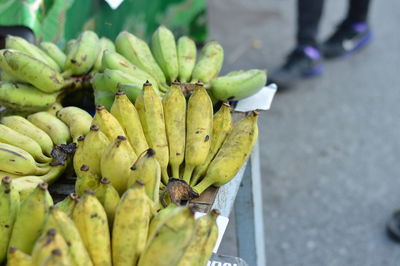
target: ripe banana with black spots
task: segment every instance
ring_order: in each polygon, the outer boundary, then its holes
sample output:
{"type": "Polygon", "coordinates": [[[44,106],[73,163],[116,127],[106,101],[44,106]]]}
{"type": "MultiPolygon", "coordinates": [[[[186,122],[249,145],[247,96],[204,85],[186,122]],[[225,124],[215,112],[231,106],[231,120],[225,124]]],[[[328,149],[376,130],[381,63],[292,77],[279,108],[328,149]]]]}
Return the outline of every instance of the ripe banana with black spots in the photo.
{"type": "Polygon", "coordinates": [[[210,84],[211,88],[211,92],[214,97],[218,100],[223,101],[237,101],[250,96],[256,93],[265,86],[267,78],[266,71],[264,70],[252,69],[254,70],[242,71],[237,71],[231,72],[224,76],[218,77],[212,80],[210,84]]]}
{"type": "Polygon", "coordinates": [[[231,131],[232,127],[232,117],[230,107],[228,103],[224,103],[218,111],[214,116],[213,121],[213,132],[212,134],[210,150],[204,162],[200,165],[196,167],[193,173],[190,184],[191,186],[195,186],[198,182],[201,177],[205,174],[210,163],[213,159],[219,150],[228,135],[231,131]]]}
{"type": "Polygon", "coordinates": [[[73,75],[81,75],[85,74],[91,70],[96,60],[99,53],[100,48],[99,43],[99,39],[96,33],[92,31],[83,31],[80,35],[67,54],[67,58],[63,67],[64,71],[63,75],[66,77],[73,75]]]}
{"type": "Polygon", "coordinates": [[[48,209],[53,203],[48,200],[52,198],[51,197],[47,189],[47,183],[40,183],[29,196],[22,201],[14,225],[10,241],[9,246],[17,248],[23,252],[29,254],[31,254],[32,249],[37,238],[39,237],[47,215],[48,209]]]}
{"type": "Polygon", "coordinates": [[[212,210],[211,212],[195,220],[195,225],[194,234],[191,240],[189,245],[179,263],[178,266],[202,266],[206,265],[208,260],[211,256],[214,247],[218,237],[218,228],[216,220],[220,214],[218,210],[212,210]]]}
{"type": "Polygon", "coordinates": [[[0,190],[0,264],[4,261],[7,255],[7,250],[13,227],[20,205],[20,200],[18,191],[15,188],[10,177],[5,177],[1,179],[0,190]]]}
{"type": "Polygon", "coordinates": [[[54,69],[59,72],[61,70],[59,65],[52,57],[35,45],[22,38],[21,37],[8,35],[6,38],[6,41],[5,48],[20,51],[33,57],[45,63],[54,69]]]}
{"type": "Polygon", "coordinates": [[[124,92],[118,91],[115,96],[114,102],[111,108],[111,113],[118,121],[123,128],[129,141],[129,142],[137,155],[141,154],[148,149],[148,145],[144,134],[139,115],[135,107],[128,98],[124,92]]]}
{"type": "Polygon", "coordinates": [[[203,83],[207,84],[213,79],[218,76],[223,64],[224,52],[222,46],[218,42],[214,41],[210,41],[202,48],[199,59],[196,63],[192,73],[192,81],[195,82],[201,81],[203,83]]]}
{"type": "Polygon", "coordinates": [[[113,265],[136,265],[139,258],[145,248],[148,234],[148,229],[153,209],[152,202],[146,194],[143,182],[138,181],[134,185],[125,192],[116,208],[115,217],[112,234],[113,265]]]}
{"type": "Polygon", "coordinates": [[[71,217],[73,210],[79,199],[78,195],[74,193],[70,193],[69,195],[55,205],[58,209],[59,210],[63,212],[70,217],[71,217]]]}
{"type": "Polygon", "coordinates": [[[162,173],[162,179],[165,185],[168,181],[168,174],[167,170],[169,159],[168,141],[167,141],[165,125],[163,108],[161,99],[158,97],[150,83],[145,83],[143,86],[143,90],[137,99],[135,103],[136,110],[138,111],[142,127],[149,147],[156,151],[156,159],[159,161],[162,173]]]}
{"type": "Polygon", "coordinates": [[[117,52],[124,56],[126,58],[133,64],[138,67],[155,77],[160,85],[166,83],[166,79],[164,74],[154,58],[149,47],[146,42],[142,40],[134,35],[126,31],[122,31],[117,37],[115,41],[116,48],[117,52]]]}
{"type": "Polygon", "coordinates": [[[112,265],[111,250],[111,245],[109,228],[107,220],[107,216],[103,207],[96,197],[94,195],[93,191],[87,191],[75,207],[73,213],[72,218],[80,234],[93,263],[95,266],[99,265],[110,266],[112,265]]]}
{"type": "Polygon", "coordinates": [[[56,70],[52,68],[45,63],[39,60],[24,53],[18,51],[7,49],[3,49],[5,50],[0,50],[0,68],[2,68],[17,78],[33,85],[38,89],[46,93],[52,93],[60,90],[63,86],[64,80],[60,73],[56,70]]]}
{"type": "Polygon", "coordinates": [[[179,81],[182,83],[189,82],[196,62],[196,59],[197,51],[195,42],[187,36],[183,36],[178,39],[177,44],[177,51],[179,70],[179,81]]]}
{"type": "Polygon", "coordinates": [[[95,195],[96,197],[100,202],[102,204],[107,215],[108,223],[110,227],[110,231],[112,228],[115,215],[116,208],[120,200],[120,197],[118,192],[111,184],[110,180],[107,178],[102,178],[99,185],[95,191],[95,195]]]}
{"type": "Polygon", "coordinates": [[[100,129],[100,131],[104,133],[108,138],[110,141],[114,141],[118,136],[125,136],[125,133],[122,127],[118,121],[111,113],[106,110],[104,106],[100,105],[96,106],[96,113],[92,121],[92,125],[97,125],[100,129]]]}
{"type": "Polygon", "coordinates": [[[105,51],[115,51],[115,46],[113,42],[107,38],[103,37],[102,36],[99,40],[100,49],[99,50],[98,55],[95,62],[93,66],[93,71],[102,71],[106,68],[102,63],[103,56],[105,51]]]}
{"type": "Polygon", "coordinates": [[[68,247],[66,242],[59,232],[54,228],[50,228],[43,232],[43,233],[36,241],[32,250],[32,261],[33,265],[42,265],[45,260],[51,255],[54,249],[58,249],[66,255],[68,254],[68,247]]]}
{"type": "Polygon", "coordinates": [[[6,126],[20,133],[21,134],[31,138],[38,143],[42,150],[45,155],[50,156],[53,148],[53,143],[49,135],[26,119],[20,116],[6,116],[1,118],[1,123],[6,126]]]}
{"type": "Polygon", "coordinates": [[[254,111],[254,112],[241,120],[234,125],[231,132],[228,136],[213,160],[212,160],[204,177],[201,182],[192,188],[199,194],[200,194],[211,185],[217,186],[221,186],[230,181],[237,173],[250,155],[253,147],[256,142],[258,135],[258,127],[257,125],[258,113],[254,111]]]}
{"type": "Polygon", "coordinates": [[[75,184],[75,192],[78,196],[82,196],[86,190],[93,190],[97,189],[100,184],[100,177],[92,172],[91,172],[89,167],[87,165],[83,164],[80,168],[78,172],[76,172],[77,176],[77,178],[75,184]]]}
{"type": "Polygon", "coordinates": [[[137,156],[131,147],[126,137],[122,136],[118,136],[114,141],[110,143],[106,149],[105,149],[101,158],[101,173],[102,177],[107,177],[118,192],[121,196],[125,192],[127,183],[129,178],[130,168],[135,161],[137,160],[137,156]]]}
{"type": "Polygon", "coordinates": [[[180,83],[175,81],[172,84],[170,89],[164,97],[162,101],[163,105],[164,114],[167,139],[169,144],[169,163],[171,167],[172,176],[176,178],[180,178],[179,172],[180,166],[184,160],[185,150],[186,116],[186,101],[185,97],[182,92],[180,87],[180,83]]]}
{"type": "Polygon", "coordinates": [[[14,146],[26,151],[36,160],[40,162],[50,162],[53,158],[48,157],[42,153],[42,150],[38,143],[32,139],[4,125],[0,124],[0,142],[14,146]]]}
{"type": "Polygon", "coordinates": [[[7,266],[32,266],[32,259],[29,255],[14,247],[10,247],[8,253],[8,255],[7,266]]]}
{"type": "Polygon", "coordinates": [[[52,140],[54,144],[58,145],[62,144],[66,144],[71,140],[71,135],[68,126],[61,121],[61,120],[47,112],[38,112],[28,116],[27,119],[36,126],[41,129],[49,135],[52,140]]]}
{"type": "Polygon", "coordinates": [[[64,52],[55,44],[51,42],[41,42],[40,44],[40,48],[53,60],[56,62],[59,67],[59,69],[63,68],[64,65],[66,60],[66,56],[64,52]]]}
{"type": "Polygon", "coordinates": [[[85,136],[88,134],[93,119],[91,115],[83,109],[73,106],[68,106],[70,107],[65,107],[60,110],[56,113],[57,117],[66,124],[69,128],[73,140],[75,143],[79,136],[85,136]]]}
{"type": "Polygon", "coordinates": [[[151,44],[151,50],[156,61],[163,71],[166,78],[170,83],[176,80],[178,76],[179,67],[178,62],[177,51],[175,39],[173,33],[169,29],[162,25],[153,33],[151,44]]]}
{"type": "Polygon", "coordinates": [[[186,136],[185,159],[185,168],[183,176],[183,179],[189,184],[194,168],[202,164],[205,160],[210,150],[213,125],[213,108],[212,103],[205,88],[202,83],[197,83],[193,92],[189,99],[188,104],[186,123],[186,136]]]}

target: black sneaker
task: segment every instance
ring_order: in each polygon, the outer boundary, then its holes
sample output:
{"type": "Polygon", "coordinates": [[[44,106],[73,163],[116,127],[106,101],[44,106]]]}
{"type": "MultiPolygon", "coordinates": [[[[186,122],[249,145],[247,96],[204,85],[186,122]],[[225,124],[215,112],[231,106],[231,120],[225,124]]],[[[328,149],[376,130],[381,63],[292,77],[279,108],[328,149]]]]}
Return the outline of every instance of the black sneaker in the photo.
{"type": "Polygon", "coordinates": [[[342,23],[328,40],[327,40],[322,44],[321,49],[323,56],[327,58],[335,58],[344,56],[349,55],[358,50],[362,48],[370,42],[372,38],[372,34],[369,27],[367,23],[342,23]]]}
{"type": "Polygon", "coordinates": [[[297,81],[306,78],[316,76],[322,73],[323,67],[321,60],[321,56],[319,50],[313,47],[309,46],[302,47],[297,47],[294,51],[290,53],[285,64],[279,69],[271,74],[270,81],[277,84],[279,88],[287,88],[293,85],[297,81]]]}

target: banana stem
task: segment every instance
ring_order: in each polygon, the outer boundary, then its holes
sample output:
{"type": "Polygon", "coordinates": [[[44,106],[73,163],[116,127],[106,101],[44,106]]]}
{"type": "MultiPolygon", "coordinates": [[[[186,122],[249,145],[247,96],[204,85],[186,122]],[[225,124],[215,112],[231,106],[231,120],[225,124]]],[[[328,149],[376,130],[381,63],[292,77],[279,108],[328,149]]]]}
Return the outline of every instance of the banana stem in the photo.
{"type": "Polygon", "coordinates": [[[190,183],[190,178],[191,180],[192,173],[195,167],[195,166],[187,164],[186,163],[184,172],[183,176],[183,180],[188,184],[190,183]]]}
{"type": "Polygon", "coordinates": [[[71,76],[72,74],[72,70],[70,69],[65,70],[62,74],[63,78],[67,78],[71,76]]]}
{"type": "Polygon", "coordinates": [[[162,174],[161,172],[162,176],[162,184],[163,182],[166,186],[168,183],[169,178],[168,173],[166,168],[165,168],[163,169],[162,170],[162,174]]]}
{"type": "Polygon", "coordinates": [[[180,178],[179,175],[179,165],[175,164],[171,164],[172,177],[176,178],[180,178]]]}
{"type": "Polygon", "coordinates": [[[190,186],[192,186],[192,187],[196,185],[198,182],[201,176],[201,173],[199,172],[195,172],[190,181],[190,186]]]}
{"type": "Polygon", "coordinates": [[[209,187],[213,185],[213,182],[208,178],[203,179],[198,185],[197,185],[192,188],[192,189],[200,195],[209,187]]]}

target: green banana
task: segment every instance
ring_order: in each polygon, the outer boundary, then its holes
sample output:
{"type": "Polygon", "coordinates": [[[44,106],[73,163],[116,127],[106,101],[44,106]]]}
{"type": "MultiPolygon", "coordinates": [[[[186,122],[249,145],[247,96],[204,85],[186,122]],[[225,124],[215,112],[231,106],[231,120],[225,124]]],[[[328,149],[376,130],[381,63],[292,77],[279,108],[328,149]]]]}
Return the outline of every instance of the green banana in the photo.
{"type": "Polygon", "coordinates": [[[138,181],[133,187],[128,189],[123,195],[115,211],[115,217],[112,234],[113,265],[136,265],[138,260],[146,245],[149,224],[152,216],[152,203],[146,194],[143,182],[138,181]]]}
{"type": "Polygon", "coordinates": [[[20,51],[47,64],[47,65],[51,67],[57,71],[61,71],[59,64],[50,56],[40,49],[40,48],[33,44],[22,38],[21,37],[8,35],[6,38],[6,41],[5,48],[20,51]]]}
{"type": "Polygon", "coordinates": [[[191,77],[196,61],[196,57],[197,51],[195,42],[187,36],[183,36],[178,39],[177,44],[177,50],[179,70],[179,81],[182,83],[189,81],[191,77]]]}
{"type": "Polygon", "coordinates": [[[53,159],[52,158],[45,156],[42,152],[42,150],[38,143],[36,142],[32,139],[4,125],[0,125],[0,142],[14,146],[26,151],[32,155],[34,159],[35,159],[40,162],[49,162],[53,159]]]}
{"type": "Polygon", "coordinates": [[[102,64],[103,56],[105,51],[115,51],[115,46],[113,42],[107,38],[103,37],[102,36],[99,40],[99,43],[100,47],[98,55],[95,62],[93,66],[93,71],[99,72],[97,71],[103,71],[106,67],[102,64]]]}
{"type": "Polygon", "coordinates": [[[195,65],[192,74],[192,81],[195,82],[201,81],[203,83],[208,84],[213,78],[217,77],[222,67],[224,55],[223,48],[218,42],[214,41],[210,41],[202,48],[201,53],[199,59],[195,65]]]}
{"type": "Polygon", "coordinates": [[[128,178],[129,180],[130,168],[133,162],[136,161],[137,157],[130,145],[126,137],[122,136],[118,136],[114,141],[110,143],[106,149],[105,149],[101,158],[101,175],[110,179],[111,183],[121,196],[126,189],[127,182],[128,178]]]}
{"type": "Polygon", "coordinates": [[[187,117],[186,121],[187,125],[185,156],[185,168],[183,176],[183,179],[189,184],[194,168],[202,164],[205,160],[209,152],[211,144],[213,121],[213,108],[212,103],[202,83],[196,83],[194,91],[190,97],[188,102],[187,117]]]}
{"type": "Polygon", "coordinates": [[[40,91],[34,87],[28,84],[19,83],[15,83],[0,81],[0,104],[8,108],[16,111],[20,111],[35,112],[45,110],[51,107],[56,101],[57,97],[57,93],[49,94],[40,91]]]}
{"type": "Polygon", "coordinates": [[[104,106],[99,105],[97,106],[96,107],[96,113],[92,121],[92,125],[97,125],[100,129],[100,131],[104,133],[108,138],[110,141],[114,141],[118,136],[124,136],[125,138],[125,133],[122,127],[118,121],[111,113],[106,110],[104,106]]]}
{"type": "Polygon", "coordinates": [[[163,105],[165,120],[166,133],[169,146],[169,163],[171,167],[172,176],[179,179],[179,169],[184,159],[185,147],[186,119],[186,101],[185,97],[182,92],[180,87],[180,83],[175,81],[172,84],[170,89],[164,97],[162,101],[163,105]]]}
{"type": "Polygon", "coordinates": [[[193,188],[198,194],[200,194],[211,185],[217,186],[221,186],[230,181],[237,173],[250,155],[253,147],[256,142],[258,135],[257,118],[258,120],[258,112],[253,111],[253,113],[237,122],[223,144],[213,160],[212,160],[202,181],[193,188]]]}
{"type": "Polygon", "coordinates": [[[6,116],[1,118],[1,123],[10,128],[20,133],[21,134],[31,138],[38,143],[42,150],[45,155],[50,156],[53,148],[53,143],[50,137],[42,130],[36,126],[26,119],[20,116],[6,116]]]}
{"type": "Polygon", "coordinates": [[[56,62],[59,67],[59,72],[64,65],[66,60],[66,56],[62,50],[55,44],[51,42],[41,42],[40,45],[40,47],[52,60],[56,62]]]}
{"type": "Polygon", "coordinates": [[[91,172],[89,167],[87,165],[83,164],[77,173],[77,179],[75,183],[75,192],[78,196],[82,196],[86,190],[95,190],[100,184],[100,177],[92,172],[91,172]]]}
{"type": "Polygon", "coordinates": [[[145,186],[145,191],[147,195],[154,203],[157,208],[159,205],[159,195],[161,176],[161,171],[160,166],[158,162],[155,157],[155,151],[152,149],[148,149],[147,151],[141,154],[141,155],[133,165],[131,168],[131,172],[128,180],[127,181],[127,188],[134,184],[138,180],[144,181],[145,186]]]}
{"type": "Polygon", "coordinates": [[[13,247],[10,247],[8,253],[8,255],[7,266],[32,266],[32,257],[24,253],[18,249],[13,247]]]}
{"type": "Polygon", "coordinates": [[[96,33],[92,31],[83,31],[80,35],[67,54],[67,58],[63,67],[64,71],[63,76],[67,77],[73,75],[81,75],[85,74],[91,70],[96,60],[99,53],[100,48],[99,43],[99,39],[96,33]]]}
{"type": "MultiPolygon", "coordinates": [[[[135,103],[135,102],[138,97],[142,92],[142,86],[140,86],[140,87],[135,84],[129,83],[119,83],[117,87],[118,89],[118,91],[124,92],[127,96],[129,100],[133,103],[135,103]]],[[[164,93],[156,91],[157,94],[162,97],[164,93]]]]}
{"type": "Polygon", "coordinates": [[[11,177],[5,177],[1,179],[0,190],[0,264],[4,261],[7,255],[7,250],[13,227],[20,205],[20,200],[18,192],[13,185],[11,177]]]}
{"type": "Polygon", "coordinates": [[[203,266],[207,264],[207,262],[211,256],[214,247],[218,237],[218,227],[216,221],[220,213],[218,210],[213,210],[208,214],[196,219],[195,224],[194,234],[190,242],[189,246],[186,250],[178,265],[179,266],[203,266]]]}
{"type": "Polygon", "coordinates": [[[60,90],[63,86],[64,80],[60,73],[56,70],[47,65],[47,64],[28,55],[18,51],[7,49],[3,49],[5,50],[0,50],[0,68],[2,68],[8,72],[12,75],[21,80],[29,83],[33,85],[38,89],[46,93],[52,93],[60,90]]]}
{"type": "Polygon", "coordinates": [[[118,121],[123,128],[129,141],[129,142],[137,155],[141,154],[148,149],[148,146],[145,135],[144,135],[142,126],[140,122],[140,118],[138,113],[135,107],[128,98],[124,92],[118,91],[116,94],[114,102],[111,108],[111,113],[118,121]]]}
{"type": "Polygon", "coordinates": [[[114,100],[114,93],[101,91],[102,90],[96,90],[95,88],[94,93],[94,99],[96,106],[100,106],[99,105],[103,106],[108,110],[110,110],[114,100]]]}
{"type": "Polygon", "coordinates": [[[46,174],[50,170],[50,166],[39,166],[35,161],[33,157],[26,151],[14,146],[0,142],[0,171],[10,172],[11,174],[24,175],[41,175],[46,174]]]}
{"type": "Polygon", "coordinates": [[[68,247],[66,242],[59,232],[54,228],[50,228],[41,235],[36,241],[32,250],[32,261],[33,265],[43,265],[43,263],[52,253],[53,249],[58,249],[62,251],[66,256],[68,253],[68,247]]]}
{"type": "Polygon", "coordinates": [[[36,126],[44,131],[49,135],[52,140],[54,144],[58,145],[62,144],[66,144],[70,141],[71,137],[69,129],[66,124],[65,124],[60,120],[56,117],[47,112],[39,112],[30,115],[26,118],[36,126]]]}
{"type": "Polygon", "coordinates": [[[72,106],[68,106],[70,107],[65,107],[60,110],[56,113],[56,116],[68,126],[74,142],[75,142],[79,136],[85,136],[88,134],[93,119],[91,115],[83,109],[72,106]]]}
{"type": "Polygon", "coordinates": [[[72,220],[66,213],[62,211],[57,207],[51,205],[49,214],[46,223],[44,227],[44,231],[46,231],[53,228],[64,238],[68,246],[68,255],[73,263],[73,264],[77,266],[82,265],[86,265],[90,266],[93,265],[91,261],[90,257],[85,247],[82,239],[77,228],[72,220]]]}
{"type": "Polygon", "coordinates": [[[173,33],[167,28],[162,25],[152,34],[151,49],[154,57],[158,64],[162,69],[165,76],[170,83],[176,80],[178,76],[178,71],[179,71],[177,51],[175,40],[173,33]]]}
{"type": "Polygon", "coordinates": [[[30,254],[37,238],[39,237],[47,215],[48,207],[53,204],[47,199],[51,198],[47,189],[47,183],[40,183],[28,196],[21,203],[19,212],[18,212],[12,233],[9,245],[11,247],[15,247],[25,253],[30,254]]]}
{"type": "Polygon", "coordinates": [[[109,266],[112,266],[111,251],[110,234],[107,220],[107,216],[102,205],[94,195],[93,191],[87,191],[79,202],[75,207],[73,213],[72,218],[82,238],[84,244],[90,256],[94,266],[100,265],[109,266]]]}
{"type": "Polygon", "coordinates": [[[194,231],[194,216],[192,211],[189,207],[185,207],[174,213],[160,226],[153,239],[149,239],[145,249],[142,254],[139,261],[138,266],[145,266],[150,265],[154,266],[169,265],[177,265],[184,254],[184,252],[190,243],[191,238],[194,231]]]}
{"type": "Polygon", "coordinates": [[[167,141],[165,125],[163,108],[161,99],[157,95],[152,87],[152,84],[146,82],[143,87],[143,91],[142,92],[137,99],[135,105],[136,109],[138,112],[145,136],[149,147],[156,151],[156,158],[159,162],[161,167],[163,181],[165,185],[168,181],[168,174],[167,170],[169,158],[168,141],[167,141]]]}
{"type": "Polygon", "coordinates": [[[117,37],[115,41],[116,49],[118,53],[122,55],[127,59],[133,64],[138,67],[155,77],[159,84],[164,84],[166,81],[165,75],[155,60],[147,43],[134,35],[126,31],[122,31],[117,37]]]}
{"type": "Polygon", "coordinates": [[[210,83],[212,95],[218,100],[223,101],[237,101],[250,96],[256,93],[264,87],[266,83],[267,78],[265,70],[252,69],[254,70],[243,71],[239,71],[231,72],[225,76],[215,78],[210,83]]]}
{"type": "Polygon", "coordinates": [[[105,69],[103,73],[96,73],[93,78],[92,83],[94,89],[106,92],[116,93],[118,90],[118,84],[122,83],[126,83],[134,85],[140,89],[143,83],[142,80],[125,72],[118,70],[105,69]]]}
{"type": "Polygon", "coordinates": [[[70,193],[69,195],[55,205],[58,209],[59,210],[63,212],[71,218],[73,210],[79,199],[78,195],[74,193],[70,193]]]}
{"type": "Polygon", "coordinates": [[[205,174],[210,163],[213,159],[219,150],[228,135],[231,131],[232,127],[232,117],[229,103],[224,103],[219,110],[214,116],[213,121],[213,127],[211,143],[210,150],[205,160],[202,164],[195,168],[190,184],[191,186],[195,186],[198,182],[201,177],[205,174]]]}
{"type": "Polygon", "coordinates": [[[120,197],[118,192],[111,184],[110,180],[107,178],[102,178],[99,185],[95,191],[95,195],[96,197],[100,202],[102,204],[107,215],[108,223],[110,227],[111,230],[112,228],[115,215],[116,208],[120,200],[120,197]]]}
{"type": "Polygon", "coordinates": [[[75,45],[76,41],[76,39],[72,39],[68,41],[65,46],[64,53],[67,54],[71,51],[73,46],[75,45]]]}
{"type": "Polygon", "coordinates": [[[12,82],[17,83],[22,81],[10,74],[10,73],[0,69],[0,81],[7,82],[12,82]]]}

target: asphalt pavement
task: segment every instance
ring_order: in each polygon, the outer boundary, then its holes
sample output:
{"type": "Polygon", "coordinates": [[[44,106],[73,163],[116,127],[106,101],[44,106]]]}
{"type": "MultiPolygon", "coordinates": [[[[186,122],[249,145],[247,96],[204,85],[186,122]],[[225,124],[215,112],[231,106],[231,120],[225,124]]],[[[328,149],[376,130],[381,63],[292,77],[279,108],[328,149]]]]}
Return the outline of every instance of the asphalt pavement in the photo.
{"type": "MultiPolygon", "coordinates": [[[[385,232],[385,225],[392,211],[400,207],[400,61],[400,37],[398,33],[400,1],[396,0],[381,1],[372,1],[370,20],[374,35],[372,43],[362,51],[350,57],[325,62],[325,72],[321,77],[300,82],[295,88],[278,94],[273,103],[271,110],[262,114],[259,122],[260,132],[266,252],[268,266],[400,266],[400,245],[388,239],[385,232]]],[[[295,27],[295,0],[248,1],[232,0],[208,0],[210,39],[218,40],[224,46],[226,55],[223,73],[239,69],[260,68],[275,69],[282,63],[286,54],[294,45],[295,27]]],[[[320,32],[320,40],[326,38],[345,14],[347,1],[326,1],[320,32]]],[[[226,255],[236,255],[234,227],[230,226],[221,250],[226,255]]]]}

